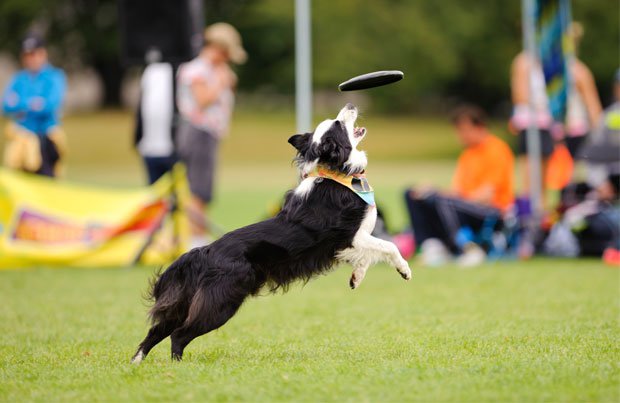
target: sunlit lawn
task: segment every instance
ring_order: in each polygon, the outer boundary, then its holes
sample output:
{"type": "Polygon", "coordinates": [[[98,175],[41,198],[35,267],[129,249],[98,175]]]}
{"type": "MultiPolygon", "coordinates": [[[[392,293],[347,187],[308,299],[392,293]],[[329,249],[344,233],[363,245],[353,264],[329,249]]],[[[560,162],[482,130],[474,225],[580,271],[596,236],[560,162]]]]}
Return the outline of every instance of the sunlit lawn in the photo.
{"type": "Polygon", "coordinates": [[[455,268],[415,270],[414,279],[407,284],[391,269],[381,265],[372,269],[359,290],[348,289],[349,268],[344,267],[303,287],[296,286],[287,294],[250,299],[225,327],[190,344],[182,364],[169,361],[169,340],[162,342],[139,367],[131,367],[128,361],[147,329],[144,303],[141,298],[153,269],[138,268],[82,270],[70,269],[44,269],[0,272],[0,401],[177,401],[181,400],[226,401],[580,401],[614,402],[620,399],[619,387],[620,337],[618,291],[619,272],[592,261],[540,260],[526,264],[510,262],[464,271],[455,268]]]}

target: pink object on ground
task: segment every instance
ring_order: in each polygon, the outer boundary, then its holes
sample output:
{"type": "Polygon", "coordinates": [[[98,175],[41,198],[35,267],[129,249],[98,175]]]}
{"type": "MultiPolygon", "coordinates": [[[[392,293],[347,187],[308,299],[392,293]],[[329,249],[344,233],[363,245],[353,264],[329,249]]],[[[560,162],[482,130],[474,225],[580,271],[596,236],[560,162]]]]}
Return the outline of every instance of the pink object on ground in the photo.
{"type": "Polygon", "coordinates": [[[610,248],[605,249],[604,253],[602,258],[604,263],[608,264],[613,266],[620,267],[620,250],[616,249],[610,247],[610,248]]]}
{"type": "Polygon", "coordinates": [[[403,258],[407,260],[412,257],[415,252],[415,240],[412,234],[408,233],[401,233],[393,237],[393,242],[397,247],[403,258]]]}

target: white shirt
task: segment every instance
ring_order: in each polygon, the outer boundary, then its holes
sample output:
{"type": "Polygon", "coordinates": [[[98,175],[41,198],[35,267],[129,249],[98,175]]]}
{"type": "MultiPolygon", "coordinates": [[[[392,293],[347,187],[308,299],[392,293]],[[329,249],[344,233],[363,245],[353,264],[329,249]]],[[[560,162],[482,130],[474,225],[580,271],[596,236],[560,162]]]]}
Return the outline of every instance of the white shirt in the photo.
{"type": "Polygon", "coordinates": [[[141,78],[141,110],[143,130],[142,137],[138,145],[139,153],[146,157],[166,157],[172,155],[174,148],[171,135],[172,118],[174,113],[173,84],[173,69],[171,65],[166,63],[154,63],[147,66],[141,78]]]}
{"type": "Polygon", "coordinates": [[[586,135],[590,129],[589,119],[586,107],[581,96],[574,85],[570,89],[568,95],[566,119],[566,135],[570,137],[578,137],[586,135]]]}
{"type": "Polygon", "coordinates": [[[526,130],[532,123],[540,129],[547,129],[551,127],[553,119],[549,110],[549,102],[546,90],[546,84],[543,69],[537,61],[531,68],[531,73],[528,78],[532,80],[531,87],[528,82],[528,91],[533,107],[533,111],[530,110],[530,104],[518,104],[513,106],[512,123],[517,130],[526,130]]]}

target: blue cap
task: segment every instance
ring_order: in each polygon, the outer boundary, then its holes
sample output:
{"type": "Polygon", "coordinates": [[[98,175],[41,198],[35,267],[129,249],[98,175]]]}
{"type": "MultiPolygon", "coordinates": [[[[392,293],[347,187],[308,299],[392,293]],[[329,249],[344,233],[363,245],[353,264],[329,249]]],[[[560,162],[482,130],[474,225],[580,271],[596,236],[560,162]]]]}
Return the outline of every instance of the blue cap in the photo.
{"type": "Polygon", "coordinates": [[[45,47],[45,43],[44,39],[40,36],[32,33],[30,33],[23,39],[21,45],[21,49],[22,53],[26,53],[31,52],[37,49],[45,47]]]}

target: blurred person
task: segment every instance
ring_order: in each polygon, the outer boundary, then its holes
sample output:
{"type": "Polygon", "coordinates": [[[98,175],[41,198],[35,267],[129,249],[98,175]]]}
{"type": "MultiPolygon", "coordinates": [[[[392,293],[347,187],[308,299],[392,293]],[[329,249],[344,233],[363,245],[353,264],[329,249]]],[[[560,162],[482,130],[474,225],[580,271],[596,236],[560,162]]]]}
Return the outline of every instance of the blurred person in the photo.
{"type": "Polygon", "coordinates": [[[588,185],[595,190],[595,195],[599,202],[600,211],[586,218],[586,229],[578,236],[584,253],[597,254],[601,253],[605,262],[620,267],[620,261],[620,68],[615,73],[614,94],[615,102],[604,111],[597,126],[587,140],[593,154],[598,150],[610,155],[606,162],[588,163],[588,185]]]}
{"type": "Polygon", "coordinates": [[[445,253],[459,255],[458,263],[464,266],[473,266],[484,261],[485,253],[481,247],[470,240],[460,241],[459,233],[465,226],[476,232],[489,225],[493,228],[501,227],[503,213],[511,207],[514,201],[513,181],[514,157],[508,145],[490,132],[486,126],[485,112],[476,106],[464,105],[454,111],[452,119],[458,137],[464,148],[458,159],[451,190],[447,192],[440,192],[430,189],[409,189],[404,193],[416,244],[421,247],[423,262],[432,265],[442,263],[450,256],[445,253]]]}
{"type": "Polygon", "coordinates": [[[225,23],[216,23],[206,28],[204,36],[205,43],[199,55],[191,61],[180,66],[177,78],[177,101],[182,120],[178,132],[178,153],[181,160],[186,164],[189,184],[192,195],[192,201],[189,213],[193,234],[192,247],[206,244],[207,231],[205,219],[205,211],[213,196],[213,186],[219,142],[227,134],[234,104],[234,90],[237,78],[229,63],[242,64],[247,60],[247,54],[242,45],[241,36],[234,27],[225,23]]]}
{"type": "MultiPolygon", "coordinates": [[[[573,230],[579,243],[579,252],[581,256],[595,256],[610,259],[609,256],[614,256],[613,261],[620,266],[620,219],[619,194],[617,190],[617,186],[613,186],[613,195],[608,195],[609,199],[604,200],[593,198],[585,201],[567,210],[562,218],[573,230]]],[[[613,184],[617,185],[617,181],[613,184]]]]}
{"type": "Polygon", "coordinates": [[[596,189],[601,199],[611,200],[614,194],[618,192],[618,181],[620,181],[620,157],[617,152],[620,150],[620,68],[615,72],[614,83],[614,94],[615,102],[604,110],[595,128],[587,140],[587,144],[602,150],[606,150],[619,157],[614,162],[613,158],[607,162],[588,162],[588,176],[587,181],[589,186],[596,189]]]}
{"type": "MultiPolygon", "coordinates": [[[[540,141],[542,162],[541,167],[541,176],[545,177],[547,169],[547,163],[554,150],[554,143],[551,133],[553,119],[549,107],[549,101],[547,96],[545,79],[541,63],[537,58],[533,59],[526,51],[522,51],[514,59],[511,66],[511,94],[513,109],[509,124],[510,131],[517,135],[517,153],[523,177],[523,192],[529,192],[529,163],[527,153],[527,131],[531,124],[537,129],[540,141]],[[530,111],[530,100],[534,109],[530,111]],[[530,77],[532,81],[530,94],[530,77]]],[[[543,189],[543,206],[545,203],[545,189],[543,189]]],[[[546,185],[543,180],[543,188],[546,185]]]]}
{"type": "Polygon", "coordinates": [[[578,58],[578,53],[580,42],[584,32],[581,24],[577,22],[573,22],[570,27],[570,35],[574,45],[574,51],[575,57],[570,65],[570,69],[572,77],[572,84],[568,94],[566,121],[564,139],[567,147],[570,153],[573,158],[591,130],[598,124],[602,110],[601,104],[598,93],[592,73],[588,67],[578,58]]]}
{"type": "Polygon", "coordinates": [[[50,64],[44,40],[38,35],[30,34],[21,42],[21,60],[23,68],[14,75],[4,92],[2,99],[2,111],[10,120],[6,130],[7,142],[5,149],[5,165],[11,168],[53,177],[57,175],[59,162],[66,149],[66,142],[64,133],[60,126],[60,115],[66,89],[66,81],[64,72],[50,64]]]}
{"type": "MultiPolygon", "coordinates": [[[[616,174],[609,174],[602,183],[595,187],[582,183],[574,184],[572,190],[580,200],[570,204],[570,200],[564,199],[563,212],[561,219],[555,224],[545,243],[553,242],[554,230],[557,230],[555,236],[560,230],[574,238],[575,250],[571,255],[592,256],[603,257],[604,261],[620,267],[620,176],[616,174]]],[[[613,147],[618,154],[616,163],[620,163],[620,144],[616,143],[613,147]]],[[[563,234],[562,247],[569,243],[567,236],[563,234]]],[[[561,252],[561,248],[556,247],[556,252],[561,252]]],[[[597,149],[592,149],[593,153],[599,153],[597,149]]],[[[558,256],[564,256],[560,253],[554,254],[558,256]]]]}
{"type": "Polygon", "coordinates": [[[604,111],[597,126],[588,137],[576,156],[586,161],[587,182],[570,184],[562,193],[562,218],[556,226],[562,228],[576,239],[577,251],[580,255],[602,256],[605,262],[618,266],[620,265],[620,68],[616,73],[614,90],[615,102],[604,111]]]}
{"type": "Polygon", "coordinates": [[[153,62],[147,65],[141,78],[141,94],[137,112],[135,130],[135,146],[142,157],[147,171],[149,184],[156,182],[161,176],[170,171],[177,160],[174,148],[174,141],[176,126],[175,109],[175,74],[174,67],[168,63],[153,62]]]}

